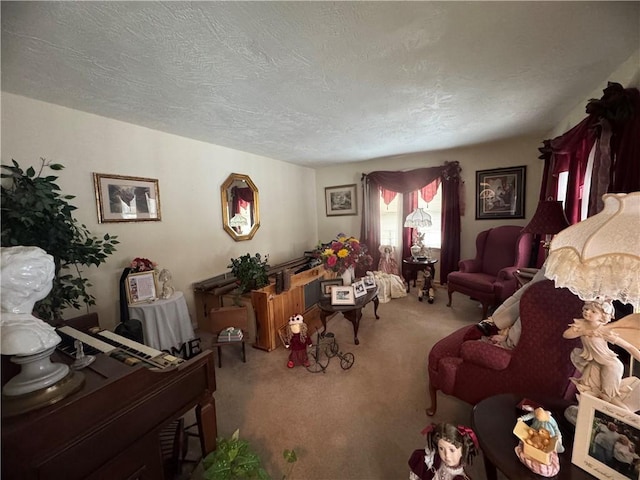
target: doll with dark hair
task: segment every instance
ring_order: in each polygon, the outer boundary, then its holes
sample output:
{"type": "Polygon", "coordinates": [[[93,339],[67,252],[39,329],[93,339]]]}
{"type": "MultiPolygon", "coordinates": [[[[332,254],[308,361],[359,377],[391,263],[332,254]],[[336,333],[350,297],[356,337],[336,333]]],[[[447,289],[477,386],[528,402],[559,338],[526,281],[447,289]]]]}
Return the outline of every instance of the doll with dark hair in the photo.
{"type": "Polygon", "coordinates": [[[463,469],[467,464],[471,465],[473,459],[478,453],[479,449],[475,433],[469,428],[465,426],[446,423],[428,425],[421,433],[426,434],[426,446],[424,450],[415,450],[409,460],[410,471],[409,480],[471,480],[463,469]]]}

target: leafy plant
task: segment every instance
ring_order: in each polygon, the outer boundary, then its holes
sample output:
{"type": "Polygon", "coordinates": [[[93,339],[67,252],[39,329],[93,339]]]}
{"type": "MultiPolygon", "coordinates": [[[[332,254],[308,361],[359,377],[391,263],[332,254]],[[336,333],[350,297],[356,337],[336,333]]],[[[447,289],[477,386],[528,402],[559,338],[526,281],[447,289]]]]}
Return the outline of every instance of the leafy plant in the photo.
{"type": "MultiPolygon", "coordinates": [[[[216,450],[207,455],[203,460],[204,477],[207,480],[271,479],[264,468],[258,455],[252,451],[247,441],[239,438],[239,430],[235,430],[231,438],[217,438],[217,445],[216,450]]],[[[282,480],[286,479],[290,475],[297,460],[297,456],[295,450],[284,450],[283,457],[289,466],[288,473],[283,475],[282,480]]]]}
{"type": "Polygon", "coordinates": [[[268,255],[263,258],[258,252],[253,257],[248,253],[235,259],[231,259],[231,264],[227,266],[232,271],[238,282],[240,293],[245,293],[253,289],[264,287],[269,284],[268,273],[268,255]]]}
{"type": "Polygon", "coordinates": [[[203,461],[204,471],[204,478],[208,480],[254,479],[269,479],[270,477],[264,469],[261,461],[257,454],[251,450],[247,441],[239,438],[239,430],[236,430],[230,439],[218,438],[216,450],[207,455],[203,461]]]}
{"type": "Polygon", "coordinates": [[[59,319],[64,308],[71,307],[79,310],[83,303],[87,308],[95,303],[95,299],[87,289],[93,285],[82,275],[81,266],[98,266],[106,260],[107,256],[116,251],[115,245],[119,243],[116,236],[104,235],[102,239],[92,236],[86,226],[77,222],[71,213],[78,208],[67,202],[75,197],[71,195],[62,195],[56,182],[57,176],[41,176],[45,167],[57,172],[63,169],[63,165],[49,162],[41,158],[41,165],[37,174],[33,166],[23,171],[15,160],[12,160],[13,165],[1,165],[3,172],[0,177],[4,179],[1,190],[1,242],[2,247],[17,246],[38,246],[54,257],[55,273],[52,290],[46,298],[36,303],[34,313],[44,320],[54,320],[59,319]]]}

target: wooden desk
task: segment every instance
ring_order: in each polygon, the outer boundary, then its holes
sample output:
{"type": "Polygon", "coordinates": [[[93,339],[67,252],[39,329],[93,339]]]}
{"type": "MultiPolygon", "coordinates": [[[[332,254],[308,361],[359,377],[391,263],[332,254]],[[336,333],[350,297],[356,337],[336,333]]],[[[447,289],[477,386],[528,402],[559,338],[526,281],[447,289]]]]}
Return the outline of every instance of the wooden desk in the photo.
{"type": "Polygon", "coordinates": [[[427,269],[429,270],[433,281],[435,281],[435,273],[436,275],[435,265],[438,261],[437,259],[415,260],[411,257],[403,258],[403,275],[407,283],[407,294],[410,290],[410,281],[413,280],[413,286],[416,287],[416,281],[418,272],[427,269]]]}
{"type": "Polygon", "coordinates": [[[498,468],[508,479],[529,480],[539,480],[544,478],[534,473],[521,463],[514,450],[520,440],[512,433],[518,417],[525,413],[517,409],[517,404],[525,397],[539,403],[547,409],[551,411],[562,433],[565,452],[559,455],[560,469],[554,480],[593,480],[593,476],[571,463],[571,457],[573,445],[574,427],[565,420],[563,413],[565,408],[572,403],[561,399],[538,398],[534,395],[527,396],[511,394],[503,394],[487,398],[474,406],[472,413],[472,427],[477,437],[483,453],[487,480],[496,480],[498,468]]]}
{"type": "Polygon", "coordinates": [[[354,305],[331,305],[331,298],[323,298],[319,301],[318,305],[320,309],[320,316],[323,326],[323,334],[326,330],[326,321],[328,317],[335,313],[339,312],[353,324],[354,334],[354,342],[357,346],[359,343],[357,336],[360,320],[362,316],[362,310],[369,302],[373,301],[374,305],[374,314],[376,319],[379,319],[377,310],[379,303],[377,287],[368,291],[366,295],[356,299],[354,305]]]}

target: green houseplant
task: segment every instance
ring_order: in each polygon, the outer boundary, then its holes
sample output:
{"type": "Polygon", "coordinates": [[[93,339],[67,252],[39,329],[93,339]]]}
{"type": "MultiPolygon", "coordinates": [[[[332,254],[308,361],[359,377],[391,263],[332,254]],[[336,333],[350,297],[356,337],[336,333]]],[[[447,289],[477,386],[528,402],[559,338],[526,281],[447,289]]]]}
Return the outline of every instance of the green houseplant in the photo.
{"type": "Polygon", "coordinates": [[[77,208],[68,202],[75,197],[71,195],[63,195],[55,182],[58,176],[42,176],[45,167],[57,172],[63,169],[63,165],[49,162],[41,157],[41,166],[37,173],[32,166],[23,171],[16,161],[12,159],[12,165],[2,165],[1,210],[1,246],[6,247],[23,245],[40,247],[55,258],[55,276],[50,294],[35,305],[34,313],[43,320],[52,321],[59,319],[64,308],[71,307],[79,310],[83,304],[87,307],[95,304],[95,298],[87,289],[93,285],[82,275],[81,267],[98,266],[105,262],[106,258],[116,250],[115,245],[119,243],[116,236],[104,235],[101,239],[91,235],[86,226],[77,222],[71,213],[77,208]]]}
{"type": "MultiPolygon", "coordinates": [[[[248,442],[239,438],[239,430],[236,430],[230,438],[217,438],[216,443],[216,450],[207,455],[203,460],[204,478],[208,480],[224,480],[257,479],[265,480],[271,478],[262,465],[261,459],[251,448],[248,442]]],[[[297,453],[293,450],[283,450],[283,457],[288,465],[288,472],[282,476],[282,480],[291,475],[294,466],[297,461],[297,453]]]]}
{"type": "Polygon", "coordinates": [[[268,255],[263,257],[257,252],[253,257],[248,253],[235,259],[231,259],[231,264],[228,265],[237,280],[239,293],[245,293],[255,289],[263,287],[269,284],[268,273],[269,266],[268,263],[268,255]]]}

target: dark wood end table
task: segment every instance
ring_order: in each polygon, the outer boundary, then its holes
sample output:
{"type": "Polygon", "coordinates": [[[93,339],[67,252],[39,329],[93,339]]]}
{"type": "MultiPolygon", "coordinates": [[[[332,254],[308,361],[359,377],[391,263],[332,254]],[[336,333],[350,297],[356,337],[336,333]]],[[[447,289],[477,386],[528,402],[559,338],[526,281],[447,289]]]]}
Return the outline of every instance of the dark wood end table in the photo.
{"type": "Polygon", "coordinates": [[[527,398],[540,404],[546,409],[551,411],[561,430],[565,452],[559,455],[560,469],[554,480],[593,480],[593,476],[571,463],[571,456],[573,447],[574,427],[564,418],[564,409],[572,403],[561,399],[552,399],[544,397],[537,397],[533,394],[529,395],[502,394],[487,398],[474,406],[472,413],[472,427],[478,439],[484,458],[484,462],[487,480],[497,480],[497,469],[501,471],[507,478],[515,480],[540,480],[544,478],[528,469],[518,458],[515,452],[515,448],[520,440],[512,433],[518,417],[525,413],[516,407],[523,398],[527,398]]]}
{"type": "Polygon", "coordinates": [[[436,275],[435,264],[439,261],[435,259],[415,260],[413,257],[408,257],[403,260],[403,275],[407,283],[407,293],[409,293],[411,279],[413,282],[413,287],[416,287],[417,273],[426,269],[430,270],[431,277],[435,282],[435,273],[436,275]]]}
{"type": "Polygon", "coordinates": [[[322,335],[326,330],[326,325],[327,317],[337,312],[343,313],[341,314],[352,323],[354,331],[354,342],[357,346],[360,343],[357,337],[360,320],[362,316],[362,308],[372,300],[374,304],[374,314],[376,319],[379,319],[377,309],[379,304],[378,293],[378,288],[376,287],[366,292],[364,296],[357,298],[354,305],[331,305],[331,298],[323,298],[319,301],[318,305],[320,309],[320,316],[323,326],[322,335]]]}

